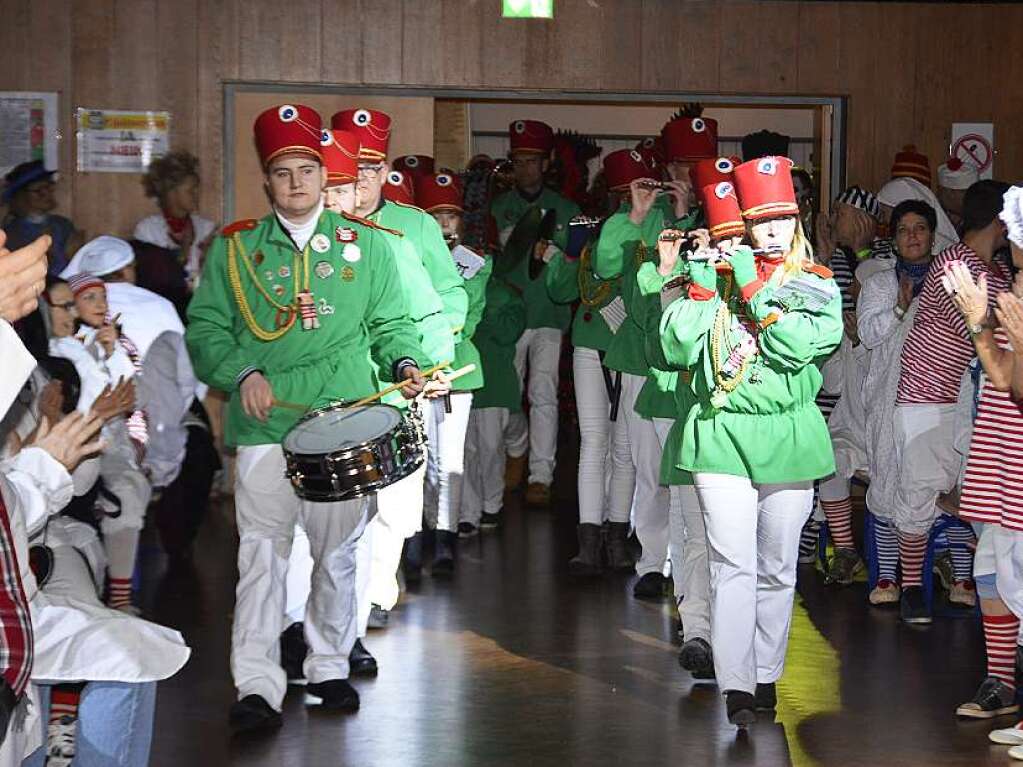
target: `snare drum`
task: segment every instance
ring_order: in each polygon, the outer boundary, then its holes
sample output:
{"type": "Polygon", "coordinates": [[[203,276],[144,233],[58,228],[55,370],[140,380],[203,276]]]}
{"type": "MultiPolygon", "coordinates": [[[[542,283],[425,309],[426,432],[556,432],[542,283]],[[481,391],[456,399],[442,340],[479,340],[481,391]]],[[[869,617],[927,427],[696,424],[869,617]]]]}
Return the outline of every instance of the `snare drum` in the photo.
{"type": "Polygon", "coordinates": [[[417,408],[414,402],[407,413],[391,405],[379,404],[351,407],[341,404],[317,409],[304,416],[285,436],[282,444],[287,466],[286,472],[297,495],[306,500],[318,502],[335,502],[356,499],[391,485],[416,471],[424,462],[425,435],[417,408]]]}

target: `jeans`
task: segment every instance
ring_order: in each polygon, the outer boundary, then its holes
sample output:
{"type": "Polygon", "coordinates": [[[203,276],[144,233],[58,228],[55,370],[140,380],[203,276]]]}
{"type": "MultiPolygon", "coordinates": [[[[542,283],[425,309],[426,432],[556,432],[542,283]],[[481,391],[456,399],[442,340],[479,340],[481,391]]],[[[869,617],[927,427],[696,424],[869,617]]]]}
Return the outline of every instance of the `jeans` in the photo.
{"type": "MultiPolygon", "coordinates": [[[[134,683],[106,682],[88,682],[83,689],[79,704],[74,763],[75,767],[145,767],[149,761],[153,727],[157,686],[156,682],[134,683]]],[[[46,760],[46,745],[50,698],[50,685],[38,684],[44,745],[23,761],[23,767],[43,767],[46,760]]]]}

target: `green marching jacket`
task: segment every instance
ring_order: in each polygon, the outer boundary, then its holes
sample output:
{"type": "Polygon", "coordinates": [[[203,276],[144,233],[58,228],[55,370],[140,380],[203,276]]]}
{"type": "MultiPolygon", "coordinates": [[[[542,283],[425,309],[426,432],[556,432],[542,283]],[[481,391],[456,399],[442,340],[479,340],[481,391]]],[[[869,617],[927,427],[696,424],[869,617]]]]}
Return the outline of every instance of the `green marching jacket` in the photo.
{"type": "Polygon", "coordinates": [[[745,302],[728,290],[729,276],[719,276],[717,290],[707,295],[691,289],[664,309],[660,322],[660,340],[666,363],[680,370],[691,369],[695,402],[686,419],[674,466],[692,472],[721,473],[749,478],[755,485],[800,482],[826,477],[835,471],[829,433],[815,400],[823,379],[817,365],[837,348],[842,338],[841,296],[828,270],[808,263],[780,288],[770,279],[745,302]],[[735,388],[722,398],[716,370],[728,370],[730,352],[752,336],[755,349],[733,379],[735,388]],[[816,296],[816,305],[806,296],[816,296]]]}
{"type": "Polygon", "coordinates": [[[381,379],[393,380],[396,363],[409,357],[421,367],[428,360],[419,343],[419,335],[410,320],[396,265],[382,232],[363,220],[323,211],[308,246],[299,253],[273,213],[261,219],[242,221],[228,227],[210,245],[201,281],[189,305],[186,342],[198,379],[229,394],[225,439],[231,445],[277,444],[302,414],[298,408],[274,407],[265,423],[243,414],[238,384],[247,372],[258,369],[266,377],[277,401],[308,408],[364,397],[381,389],[381,379]],[[292,311],[298,292],[311,291],[317,329],[303,330],[303,318],[292,311]]]}
{"type": "Polygon", "coordinates": [[[495,408],[505,408],[512,412],[520,412],[522,395],[520,381],[514,365],[516,344],[526,327],[526,307],[519,291],[499,277],[491,276],[486,285],[484,311],[474,333],[474,341],[480,355],[485,381],[484,386],[473,393],[472,409],[495,408]]]}

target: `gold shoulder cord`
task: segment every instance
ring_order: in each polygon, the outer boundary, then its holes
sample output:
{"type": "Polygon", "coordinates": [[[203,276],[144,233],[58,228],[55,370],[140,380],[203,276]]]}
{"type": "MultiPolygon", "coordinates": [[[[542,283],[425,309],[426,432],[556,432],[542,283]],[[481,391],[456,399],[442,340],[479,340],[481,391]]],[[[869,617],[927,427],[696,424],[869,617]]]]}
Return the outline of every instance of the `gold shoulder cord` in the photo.
{"type": "Polygon", "coordinates": [[[581,252],[578,276],[578,281],[581,303],[589,307],[598,306],[606,300],[612,289],[612,282],[599,280],[593,276],[591,269],[591,248],[588,244],[581,252]]]}
{"type": "MultiPolygon", "coordinates": [[[[262,341],[273,341],[282,337],[292,328],[298,316],[298,312],[294,303],[285,305],[278,302],[270,295],[259,281],[247,256],[240,238],[237,233],[228,241],[228,275],[233,294],[243,319],[252,334],[262,341]],[[259,325],[252,312],[242,286],[237,262],[239,253],[251,280],[266,301],[280,313],[285,314],[288,318],[284,325],[276,330],[270,331],[259,325]]],[[[309,256],[308,245],[303,255],[305,271],[305,286],[308,291],[309,283],[309,256]]],[[[300,289],[300,278],[297,262],[294,269],[294,292],[296,296],[300,289]]]]}

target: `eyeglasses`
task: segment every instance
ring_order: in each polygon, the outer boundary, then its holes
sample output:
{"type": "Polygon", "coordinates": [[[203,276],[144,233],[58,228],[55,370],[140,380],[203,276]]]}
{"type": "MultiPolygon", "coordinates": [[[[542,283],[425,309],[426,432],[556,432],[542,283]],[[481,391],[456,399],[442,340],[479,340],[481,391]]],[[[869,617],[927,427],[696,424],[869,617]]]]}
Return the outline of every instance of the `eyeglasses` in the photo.
{"type": "Polygon", "coordinates": [[[360,176],[364,176],[368,178],[376,178],[383,169],[383,164],[376,164],[374,165],[360,165],[358,168],[358,173],[360,176]]]}

